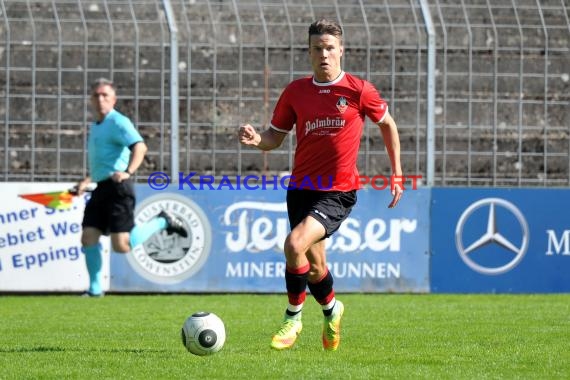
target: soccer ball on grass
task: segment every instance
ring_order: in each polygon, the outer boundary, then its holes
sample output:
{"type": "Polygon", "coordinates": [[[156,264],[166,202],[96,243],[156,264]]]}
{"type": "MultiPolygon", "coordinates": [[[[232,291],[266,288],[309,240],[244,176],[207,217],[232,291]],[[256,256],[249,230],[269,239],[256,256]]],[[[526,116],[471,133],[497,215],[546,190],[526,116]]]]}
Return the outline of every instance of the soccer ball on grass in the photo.
{"type": "Polygon", "coordinates": [[[224,322],[218,316],[213,313],[207,312],[198,312],[193,314],[185,320],[181,330],[181,336],[183,344],[190,353],[201,356],[214,354],[222,349],[226,338],[224,322]]]}

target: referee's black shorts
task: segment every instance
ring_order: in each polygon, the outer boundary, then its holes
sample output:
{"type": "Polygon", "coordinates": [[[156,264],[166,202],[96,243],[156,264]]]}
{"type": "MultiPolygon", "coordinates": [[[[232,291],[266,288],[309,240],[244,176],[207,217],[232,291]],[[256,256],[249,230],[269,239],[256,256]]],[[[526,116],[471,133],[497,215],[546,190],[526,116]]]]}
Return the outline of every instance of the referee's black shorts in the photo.
{"type": "Polygon", "coordinates": [[[127,180],[119,183],[109,179],[97,183],[97,188],[92,192],[91,197],[86,205],[83,218],[82,227],[93,227],[98,229],[105,235],[111,233],[128,232],[135,226],[134,219],[135,197],[133,181],[127,180]]]}
{"type": "Polygon", "coordinates": [[[309,215],[313,217],[323,225],[326,231],[324,239],[330,236],[339,228],[341,224],[349,215],[357,200],[356,190],[344,192],[338,191],[322,191],[299,189],[288,189],[286,198],[288,214],[291,230],[309,215]]]}

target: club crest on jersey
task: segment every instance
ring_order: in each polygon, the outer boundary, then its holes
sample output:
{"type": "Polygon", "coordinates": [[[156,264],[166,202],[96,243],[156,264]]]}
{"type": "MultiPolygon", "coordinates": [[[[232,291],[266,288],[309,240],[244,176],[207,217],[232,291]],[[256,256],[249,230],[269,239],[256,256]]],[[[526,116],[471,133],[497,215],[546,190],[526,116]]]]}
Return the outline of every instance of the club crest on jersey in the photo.
{"type": "Polygon", "coordinates": [[[341,96],[337,102],[336,105],[337,109],[341,112],[339,113],[344,113],[348,107],[348,103],[345,97],[341,96]]]}

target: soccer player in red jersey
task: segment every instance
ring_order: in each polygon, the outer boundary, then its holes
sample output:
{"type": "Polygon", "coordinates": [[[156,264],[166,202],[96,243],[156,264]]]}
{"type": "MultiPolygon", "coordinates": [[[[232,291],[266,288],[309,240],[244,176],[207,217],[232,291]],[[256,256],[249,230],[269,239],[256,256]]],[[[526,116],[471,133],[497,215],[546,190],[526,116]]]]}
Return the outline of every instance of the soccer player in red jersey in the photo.
{"type": "MultiPolygon", "coordinates": [[[[286,349],[292,347],[302,329],[301,314],[306,295],[307,286],[315,299],[322,307],[324,318],[322,341],[325,350],[337,350],[340,340],[340,323],[344,308],[343,303],[336,299],[333,287],[333,278],[326,265],[325,239],[333,234],[348,216],[356,201],[356,191],[359,187],[357,164],[357,157],[366,116],[378,124],[385,144],[395,178],[403,178],[400,160],[400,142],[396,124],[388,111],[388,106],[371,83],[343,71],[341,67],[341,58],[344,52],[342,30],[338,23],[324,19],[313,22],[309,28],[309,55],[314,75],[293,81],[286,87],[276,105],[269,129],[259,133],[249,124],[240,127],[238,134],[241,143],[266,151],[279,147],[287,134],[295,127],[297,144],[292,175],[287,193],[287,207],[291,230],[284,244],[286,263],[285,281],[289,302],[282,325],[272,339],[271,346],[275,349],[286,349]]],[[[395,183],[392,189],[393,198],[388,207],[395,207],[402,196],[403,184],[395,183]]]]}

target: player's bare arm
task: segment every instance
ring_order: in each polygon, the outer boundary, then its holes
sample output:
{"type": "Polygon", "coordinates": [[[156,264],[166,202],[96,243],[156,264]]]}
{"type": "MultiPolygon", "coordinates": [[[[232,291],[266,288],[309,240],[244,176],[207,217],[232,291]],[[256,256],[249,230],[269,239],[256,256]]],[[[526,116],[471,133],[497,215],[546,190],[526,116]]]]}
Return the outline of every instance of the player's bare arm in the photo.
{"type": "Polygon", "coordinates": [[[391,164],[392,174],[394,176],[393,185],[391,190],[393,197],[393,199],[388,207],[392,208],[396,206],[401,198],[403,193],[403,173],[400,160],[400,143],[397,125],[389,113],[387,113],[382,122],[378,123],[380,127],[381,132],[391,164]]]}
{"type": "Polygon", "coordinates": [[[253,146],[261,150],[266,151],[272,150],[280,146],[287,134],[276,130],[272,128],[268,128],[260,134],[256,131],[254,127],[249,124],[241,126],[238,132],[239,141],[244,145],[253,146]]]}

